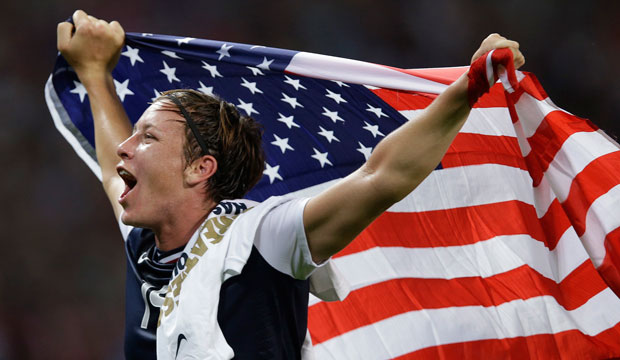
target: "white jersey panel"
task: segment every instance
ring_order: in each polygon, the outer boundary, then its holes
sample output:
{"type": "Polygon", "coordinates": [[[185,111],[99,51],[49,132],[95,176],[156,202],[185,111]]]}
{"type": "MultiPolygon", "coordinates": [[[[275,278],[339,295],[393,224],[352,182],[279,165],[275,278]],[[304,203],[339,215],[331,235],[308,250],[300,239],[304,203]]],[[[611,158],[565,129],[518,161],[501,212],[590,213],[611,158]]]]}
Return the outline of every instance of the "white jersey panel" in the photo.
{"type": "Polygon", "coordinates": [[[306,280],[316,268],[321,266],[314,263],[308,246],[308,244],[303,223],[303,209],[310,198],[298,199],[294,198],[275,207],[264,217],[258,229],[254,244],[263,258],[275,269],[296,279],[306,280]]]}

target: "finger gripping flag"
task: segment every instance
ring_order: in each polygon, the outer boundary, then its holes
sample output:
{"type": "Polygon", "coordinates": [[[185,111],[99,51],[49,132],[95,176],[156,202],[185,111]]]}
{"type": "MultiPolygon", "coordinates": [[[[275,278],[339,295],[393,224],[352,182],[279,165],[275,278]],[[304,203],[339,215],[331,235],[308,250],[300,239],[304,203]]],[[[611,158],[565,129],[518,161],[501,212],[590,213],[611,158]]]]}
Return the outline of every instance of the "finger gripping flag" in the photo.
{"type": "MultiPolygon", "coordinates": [[[[532,74],[515,72],[502,49],[489,55],[493,77],[487,76],[487,58],[473,63],[471,73],[476,89],[471,115],[434,172],[413,192],[385,212],[333,260],[353,289],[345,301],[329,303],[310,298],[308,325],[318,359],[350,359],[525,358],[544,359],[577,358],[607,359],[620,356],[620,279],[618,275],[620,235],[620,151],[618,145],[590,122],[556,107],[532,74]]],[[[274,195],[312,196],[357,169],[369,157],[378,142],[406,121],[416,121],[416,116],[453,81],[467,71],[468,67],[409,70],[309,53],[242,44],[162,35],[128,33],[119,63],[113,73],[117,94],[133,123],[163,90],[188,87],[221,97],[264,125],[265,175],[247,197],[260,201],[274,195]]],[[[46,99],[57,128],[97,176],[100,172],[94,153],[94,136],[88,94],[64,59],[59,57],[45,88],[46,99]]]]}
{"type": "Polygon", "coordinates": [[[471,108],[481,96],[488,92],[491,87],[501,78],[507,92],[513,93],[518,87],[513,60],[513,55],[511,50],[507,48],[502,48],[489,51],[474,61],[470,67],[468,74],[468,99],[471,108]]]}

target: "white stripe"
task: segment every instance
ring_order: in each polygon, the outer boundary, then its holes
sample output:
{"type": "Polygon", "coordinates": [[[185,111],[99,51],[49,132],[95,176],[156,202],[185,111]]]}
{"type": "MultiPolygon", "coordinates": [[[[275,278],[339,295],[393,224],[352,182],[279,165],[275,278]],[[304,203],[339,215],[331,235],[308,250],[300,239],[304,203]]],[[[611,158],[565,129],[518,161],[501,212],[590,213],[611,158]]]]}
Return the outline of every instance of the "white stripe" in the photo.
{"type": "Polygon", "coordinates": [[[527,156],[531,151],[532,150],[530,145],[529,144],[525,135],[525,130],[524,130],[521,122],[517,120],[517,122],[513,124],[513,127],[517,136],[518,143],[521,150],[521,153],[523,157],[527,156]]]}
{"type": "Polygon", "coordinates": [[[488,204],[505,201],[518,200],[534,205],[531,177],[527,171],[513,167],[495,164],[476,165],[448,168],[433,172],[411,193],[399,202],[390,207],[388,211],[396,212],[429,211],[488,204]]]}
{"type": "MultiPolygon", "coordinates": [[[[547,256],[551,265],[549,269],[554,272],[552,277],[547,277],[558,283],[562,281],[577,268],[583,264],[588,257],[588,255],[581,242],[574,228],[571,225],[562,235],[558,241],[554,250],[549,252],[547,256]]],[[[532,267],[536,270],[541,267],[532,267]]],[[[535,255],[539,256],[540,254],[535,255]]]]}
{"type": "Polygon", "coordinates": [[[514,93],[515,91],[513,87],[509,80],[508,73],[508,71],[502,64],[498,65],[499,80],[500,80],[505,90],[509,93],[514,93]]]}
{"type": "MultiPolygon", "coordinates": [[[[469,116],[459,133],[467,133],[485,135],[505,136],[510,137],[516,137],[515,130],[510,118],[509,109],[502,107],[495,107],[491,108],[473,108],[469,116]]],[[[411,120],[420,115],[425,109],[419,109],[417,110],[405,110],[400,112],[403,116],[409,120],[411,120]]]]}
{"type": "Polygon", "coordinates": [[[402,110],[398,112],[406,118],[406,119],[410,121],[410,120],[414,119],[422,113],[424,112],[424,109],[417,109],[413,110],[402,110]]]}
{"type": "Polygon", "coordinates": [[[60,115],[56,109],[57,104],[62,107],[62,104],[58,104],[51,98],[58,99],[58,97],[53,86],[52,79],[52,75],[50,75],[45,86],[45,97],[47,105],[56,127],[66,140],[72,147],[77,154],[86,164],[100,181],[102,178],[101,169],[96,161],[88,155],[72,132],[67,129],[63,123],[60,115]]]}
{"type": "Polygon", "coordinates": [[[182,250],[179,252],[168,256],[160,259],[157,262],[161,264],[165,264],[170,262],[176,260],[181,257],[181,256],[183,252],[182,250]]]}
{"type": "Polygon", "coordinates": [[[518,102],[514,105],[519,119],[514,123],[514,127],[518,136],[518,140],[523,156],[527,156],[531,151],[531,147],[527,139],[533,136],[543,120],[551,111],[562,111],[568,114],[571,114],[559,108],[548,98],[543,100],[539,100],[527,93],[523,93],[518,102]]]}
{"type": "Polygon", "coordinates": [[[412,91],[418,91],[436,94],[440,93],[448,87],[448,85],[443,84],[405,73],[379,65],[355,60],[304,52],[299,52],[293,58],[285,70],[288,72],[320,79],[337,80],[350,83],[373,86],[383,88],[388,88],[412,91]]]}
{"type": "MultiPolygon", "coordinates": [[[[433,279],[450,279],[470,277],[479,277],[486,278],[513,270],[526,264],[541,275],[558,283],[589,258],[573,228],[569,228],[562,236],[554,250],[550,251],[543,243],[526,234],[518,235],[499,236],[467,245],[429,248],[379,247],[340,257],[331,260],[341,272],[352,291],[388,280],[404,278],[433,279]]],[[[308,305],[313,305],[320,300],[312,298],[308,305]]]]}
{"type": "MultiPolygon", "coordinates": [[[[495,203],[505,201],[518,200],[534,206],[534,201],[531,178],[528,172],[518,168],[495,164],[483,164],[450,168],[434,171],[411,193],[387,210],[393,212],[415,212],[438,210],[495,203]]],[[[292,197],[310,197],[315,196],[337,183],[340,179],[336,179],[327,182],[289,193],[292,197]]]]}
{"type": "Polygon", "coordinates": [[[545,215],[553,201],[556,199],[555,195],[552,190],[548,180],[545,176],[543,176],[539,185],[534,188],[534,197],[535,201],[534,205],[539,219],[545,215]]]}
{"type": "Polygon", "coordinates": [[[598,129],[596,132],[598,133],[608,141],[619,149],[620,149],[620,144],[619,144],[612,138],[603,131],[604,130],[598,129]]]}
{"type": "Polygon", "coordinates": [[[516,137],[516,133],[510,117],[510,114],[508,108],[502,107],[495,107],[491,108],[473,108],[468,119],[461,130],[460,133],[469,133],[485,135],[494,135],[501,136],[516,137]]]}
{"type": "Polygon", "coordinates": [[[492,54],[493,54],[495,50],[491,50],[487,55],[486,60],[485,58],[486,64],[486,75],[489,87],[493,86],[495,82],[494,79],[493,69],[492,58],[492,54]]]}
{"type": "Polygon", "coordinates": [[[538,100],[531,95],[526,93],[523,93],[515,105],[515,109],[519,118],[518,122],[523,128],[525,137],[529,138],[534,135],[540,124],[547,115],[553,111],[563,111],[553,104],[548,98],[544,100],[538,100]]]}
{"type": "Polygon", "coordinates": [[[549,180],[556,195],[560,202],[564,202],[568,196],[573,179],[590,163],[597,158],[613,152],[620,151],[614,144],[608,142],[598,132],[579,132],[573,134],[566,139],[561,148],[557,153],[545,173],[549,180]]]}
{"type": "MultiPolygon", "coordinates": [[[[354,330],[314,346],[316,359],[383,359],[397,357],[421,349],[433,346],[490,339],[500,339],[522,337],[543,334],[554,334],[575,329],[587,335],[594,336],[612,327],[620,321],[620,306],[618,298],[607,288],[575,310],[567,311],[552,297],[546,296],[514,301],[491,307],[471,306],[421,310],[404,313],[354,330]]],[[[561,353],[562,356],[570,357],[572,354],[561,353]]]]}
{"type": "Polygon", "coordinates": [[[586,231],[581,237],[583,244],[594,264],[597,267],[601,265],[605,256],[605,239],[606,235],[620,226],[620,185],[616,185],[605,194],[596,199],[591,205],[587,213],[585,222],[586,224],[586,231]]]}

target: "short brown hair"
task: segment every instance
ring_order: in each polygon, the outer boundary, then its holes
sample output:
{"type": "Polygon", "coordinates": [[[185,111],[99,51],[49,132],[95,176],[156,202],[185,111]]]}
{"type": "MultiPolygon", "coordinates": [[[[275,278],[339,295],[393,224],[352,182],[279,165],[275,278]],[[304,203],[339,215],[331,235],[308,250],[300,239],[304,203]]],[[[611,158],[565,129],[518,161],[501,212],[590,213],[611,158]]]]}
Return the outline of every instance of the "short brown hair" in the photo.
{"type": "MultiPolygon", "coordinates": [[[[259,181],[263,174],[265,157],[262,147],[262,129],[259,123],[250,117],[240,115],[235,106],[227,102],[191,89],[180,89],[163,92],[155,101],[171,101],[166,97],[171,95],[177,98],[190,116],[207,146],[209,155],[213,156],[217,161],[218,166],[214,175],[206,181],[205,188],[208,196],[216,202],[226,199],[241,198],[259,181]]],[[[186,138],[184,150],[186,166],[202,156],[203,152],[189,126],[186,124],[186,138]]],[[[176,112],[182,114],[176,105],[174,106],[176,112]]]]}

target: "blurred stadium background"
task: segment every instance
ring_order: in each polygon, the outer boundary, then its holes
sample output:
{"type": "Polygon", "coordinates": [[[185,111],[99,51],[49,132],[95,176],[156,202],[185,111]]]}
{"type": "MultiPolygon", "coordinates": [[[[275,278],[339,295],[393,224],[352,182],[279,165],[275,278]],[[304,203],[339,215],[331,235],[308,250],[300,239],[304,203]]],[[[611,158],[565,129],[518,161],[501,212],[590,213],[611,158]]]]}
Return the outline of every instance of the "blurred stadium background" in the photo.
{"type": "Polygon", "coordinates": [[[4,1],[0,15],[0,97],[3,101],[0,136],[1,196],[3,203],[0,224],[2,228],[0,272],[0,359],[122,359],[125,260],[123,246],[109,205],[97,180],[55,129],[44,101],[43,88],[56,56],[56,24],[69,17],[77,7],[102,18],[120,21],[126,31],[159,33],[265,45],[321,53],[408,68],[466,65],[482,39],[492,32],[497,32],[520,42],[527,60],[524,70],[535,73],[555,103],[574,114],[591,119],[595,124],[613,134],[620,135],[620,68],[620,26],[617,20],[620,9],[619,1],[566,2],[557,0],[457,1],[442,0],[378,1],[363,0],[267,1],[109,1],[77,0],[53,1],[4,1]]]}

